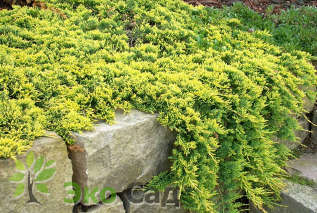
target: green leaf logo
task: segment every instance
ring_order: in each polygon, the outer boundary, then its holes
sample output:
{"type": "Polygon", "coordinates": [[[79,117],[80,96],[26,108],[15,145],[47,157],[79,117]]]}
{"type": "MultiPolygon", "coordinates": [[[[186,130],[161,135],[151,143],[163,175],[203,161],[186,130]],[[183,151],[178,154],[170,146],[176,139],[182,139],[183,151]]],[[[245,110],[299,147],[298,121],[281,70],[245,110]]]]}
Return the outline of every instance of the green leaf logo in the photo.
{"type": "Polygon", "coordinates": [[[31,167],[34,161],[34,153],[33,152],[29,152],[26,158],[26,163],[28,168],[32,168],[31,167]]]}
{"type": "Polygon", "coordinates": [[[11,178],[10,176],[10,181],[15,182],[19,182],[23,180],[25,175],[24,173],[15,173],[11,178]]]}
{"type": "Polygon", "coordinates": [[[24,171],[25,170],[25,166],[24,165],[20,160],[16,159],[15,164],[16,162],[16,169],[19,170],[24,171]]]}
{"type": "Polygon", "coordinates": [[[24,193],[25,189],[25,184],[24,183],[20,183],[19,185],[18,183],[16,190],[14,194],[15,197],[18,197],[24,193]]]}
{"type": "Polygon", "coordinates": [[[55,161],[53,160],[49,160],[49,162],[48,160],[45,166],[45,167],[49,167],[55,163],[55,161]]]}
{"type": "Polygon", "coordinates": [[[18,198],[23,195],[26,189],[28,190],[27,194],[29,195],[29,201],[26,203],[36,203],[41,204],[36,198],[33,193],[33,189],[40,193],[49,194],[49,189],[45,183],[55,176],[53,175],[56,173],[55,162],[54,160],[48,160],[46,161],[44,156],[40,156],[36,158],[35,154],[31,151],[26,155],[25,164],[18,159],[15,161],[16,167],[17,172],[10,177],[9,180],[14,183],[17,183],[16,189],[14,193],[14,197],[18,198]]]}
{"type": "Polygon", "coordinates": [[[36,161],[34,168],[34,173],[38,173],[41,169],[44,163],[44,157],[42,156],[40,156],[36,161]]]}
{"type": "Polygon", "coordinates": [[[56,170],[55,168],[51,168],[43,170],[41,173],[40,172],[35,181],[39,181],[40,182],[48,180],[53,176],[56,170]]]}
{"type": "Polygon", "coordinates": [[[40,192],[45,193],[49,193],[47,186],[44,184],[39,183],[39,184],[36,185],[37,190],[40,192]]]}

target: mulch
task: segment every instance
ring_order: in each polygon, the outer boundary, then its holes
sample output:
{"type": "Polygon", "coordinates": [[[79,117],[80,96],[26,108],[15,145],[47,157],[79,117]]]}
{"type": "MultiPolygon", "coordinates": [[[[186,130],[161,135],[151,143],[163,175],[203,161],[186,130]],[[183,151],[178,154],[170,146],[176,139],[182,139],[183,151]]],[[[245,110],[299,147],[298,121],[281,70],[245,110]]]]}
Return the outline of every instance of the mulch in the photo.
{"type": "Polygon", "coordinates": [[[231,6],[236,2],[242,2],[250,8],[257,12],[261,14],[265,14],[266,9],[271,5],[273,6],[273,13],[280,13],[282,9],[283,10],[287,9],[293,6],[297,7],[304,6],[308,6],[308,5],[317,7],[317,0],[184,0],[184,1],[196,6],[201,5],[213,7],[220,8],[224,6],[231,6]]]}
{"type": "Polygon", "coordinates": [[[3,9],[12,9],[12,7],[13,3],[14,5],[27,6],[31,6],[32,2],[35,2],[32,0],[0,0],[0,10],[3,9]]]}

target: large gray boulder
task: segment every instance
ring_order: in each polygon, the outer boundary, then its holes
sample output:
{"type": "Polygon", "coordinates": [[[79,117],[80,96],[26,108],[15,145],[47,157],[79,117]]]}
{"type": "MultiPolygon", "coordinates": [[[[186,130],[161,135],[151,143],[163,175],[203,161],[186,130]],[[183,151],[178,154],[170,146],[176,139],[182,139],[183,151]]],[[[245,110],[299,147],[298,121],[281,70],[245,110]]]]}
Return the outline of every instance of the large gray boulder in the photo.
{"type": "Polygon", "coordinates": [[[17,156],[19,163],[16,165],[15,161],[11,159],[0,160],[0,213],[42,213],[55,212],[68,213],[72,212],[72,208],[73,204],[64,203],[64,198],[67,197],[67,193],[64,187],[64,183],[71,181],[72,175],[72,166],[69,159],[66,146],[62,139],[55,134],[51,133],[50,132],[48,137],[42,137],[34,141],[32,148],[24,155],[17,156]],[[19,196],[15,197],[15,192],[18,192],[19,196]],[[42,193],[46,191],[49,193],[42,193]]]}
{"type": "MultiPolygon", "coordinates": [[[[81,133],[74,133],[75,143],[70,150],[70,155],[73,165],[73,181],[81,186],[82,189],[86,188],[91,189],[97,188],[99,191],[106,187],[110,187],[116,192],[123,192],[132,183],[138,182],[145,183],[149,181],[154,176],[170,167],[168,160],[172,144],[175,139],[175,135],[169,130],[158,123],[156,115],[141,112],[134,110],[127,114],[120,111],[116,113],[114,125],[109,125],[101,122],[95,125],[94,130],[81,133]]],[[[85,205],[96,203],[90,199],[85,205]]],[[[96,197],[100,200],[97,192],[96,197]]]]}

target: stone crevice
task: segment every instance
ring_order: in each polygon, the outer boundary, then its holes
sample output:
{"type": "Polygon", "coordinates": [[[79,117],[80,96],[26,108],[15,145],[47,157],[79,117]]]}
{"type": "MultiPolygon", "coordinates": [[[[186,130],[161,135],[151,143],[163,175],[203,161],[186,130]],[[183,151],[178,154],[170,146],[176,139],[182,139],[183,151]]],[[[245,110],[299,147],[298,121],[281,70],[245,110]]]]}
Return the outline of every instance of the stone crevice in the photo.
{"type": "MultiPolygon", "coordinates": [[[[86,152],[81,145],[75,144],[77,145],[71,145],[67,146],[68,154],[71,161],[73,173],[72,178],[72,182],[78,184],[83,192],[84,188],[87,187],[87,178],[88,180],[87,171],[87,162],[86,157],[87,159],[87,154],[86,152]]],[[[81,199],[80,202],[83,198],[83,195],[81,195],[81,199]]]]}
{"type": "Polygon", "coordinates": [[[124,192],[119,192],[121,193],[117,193],[117,194],[120,198],[123,203],[123,208],[124,206],[125,213],[130,213],[130,205],[129,201],[125,195],[124,197],[124,192]]]}

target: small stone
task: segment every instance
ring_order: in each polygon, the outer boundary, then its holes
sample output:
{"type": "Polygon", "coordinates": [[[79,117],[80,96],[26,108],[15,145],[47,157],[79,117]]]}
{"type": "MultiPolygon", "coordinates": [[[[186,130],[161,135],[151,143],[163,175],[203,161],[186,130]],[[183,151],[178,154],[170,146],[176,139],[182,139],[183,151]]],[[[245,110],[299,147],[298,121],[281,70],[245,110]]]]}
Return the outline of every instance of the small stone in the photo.
{"type": "Polygon", "coordinates": [[[252,33],[256,30],[254,28],[250,28],[249,27],[248,32],[252,33]]]}

